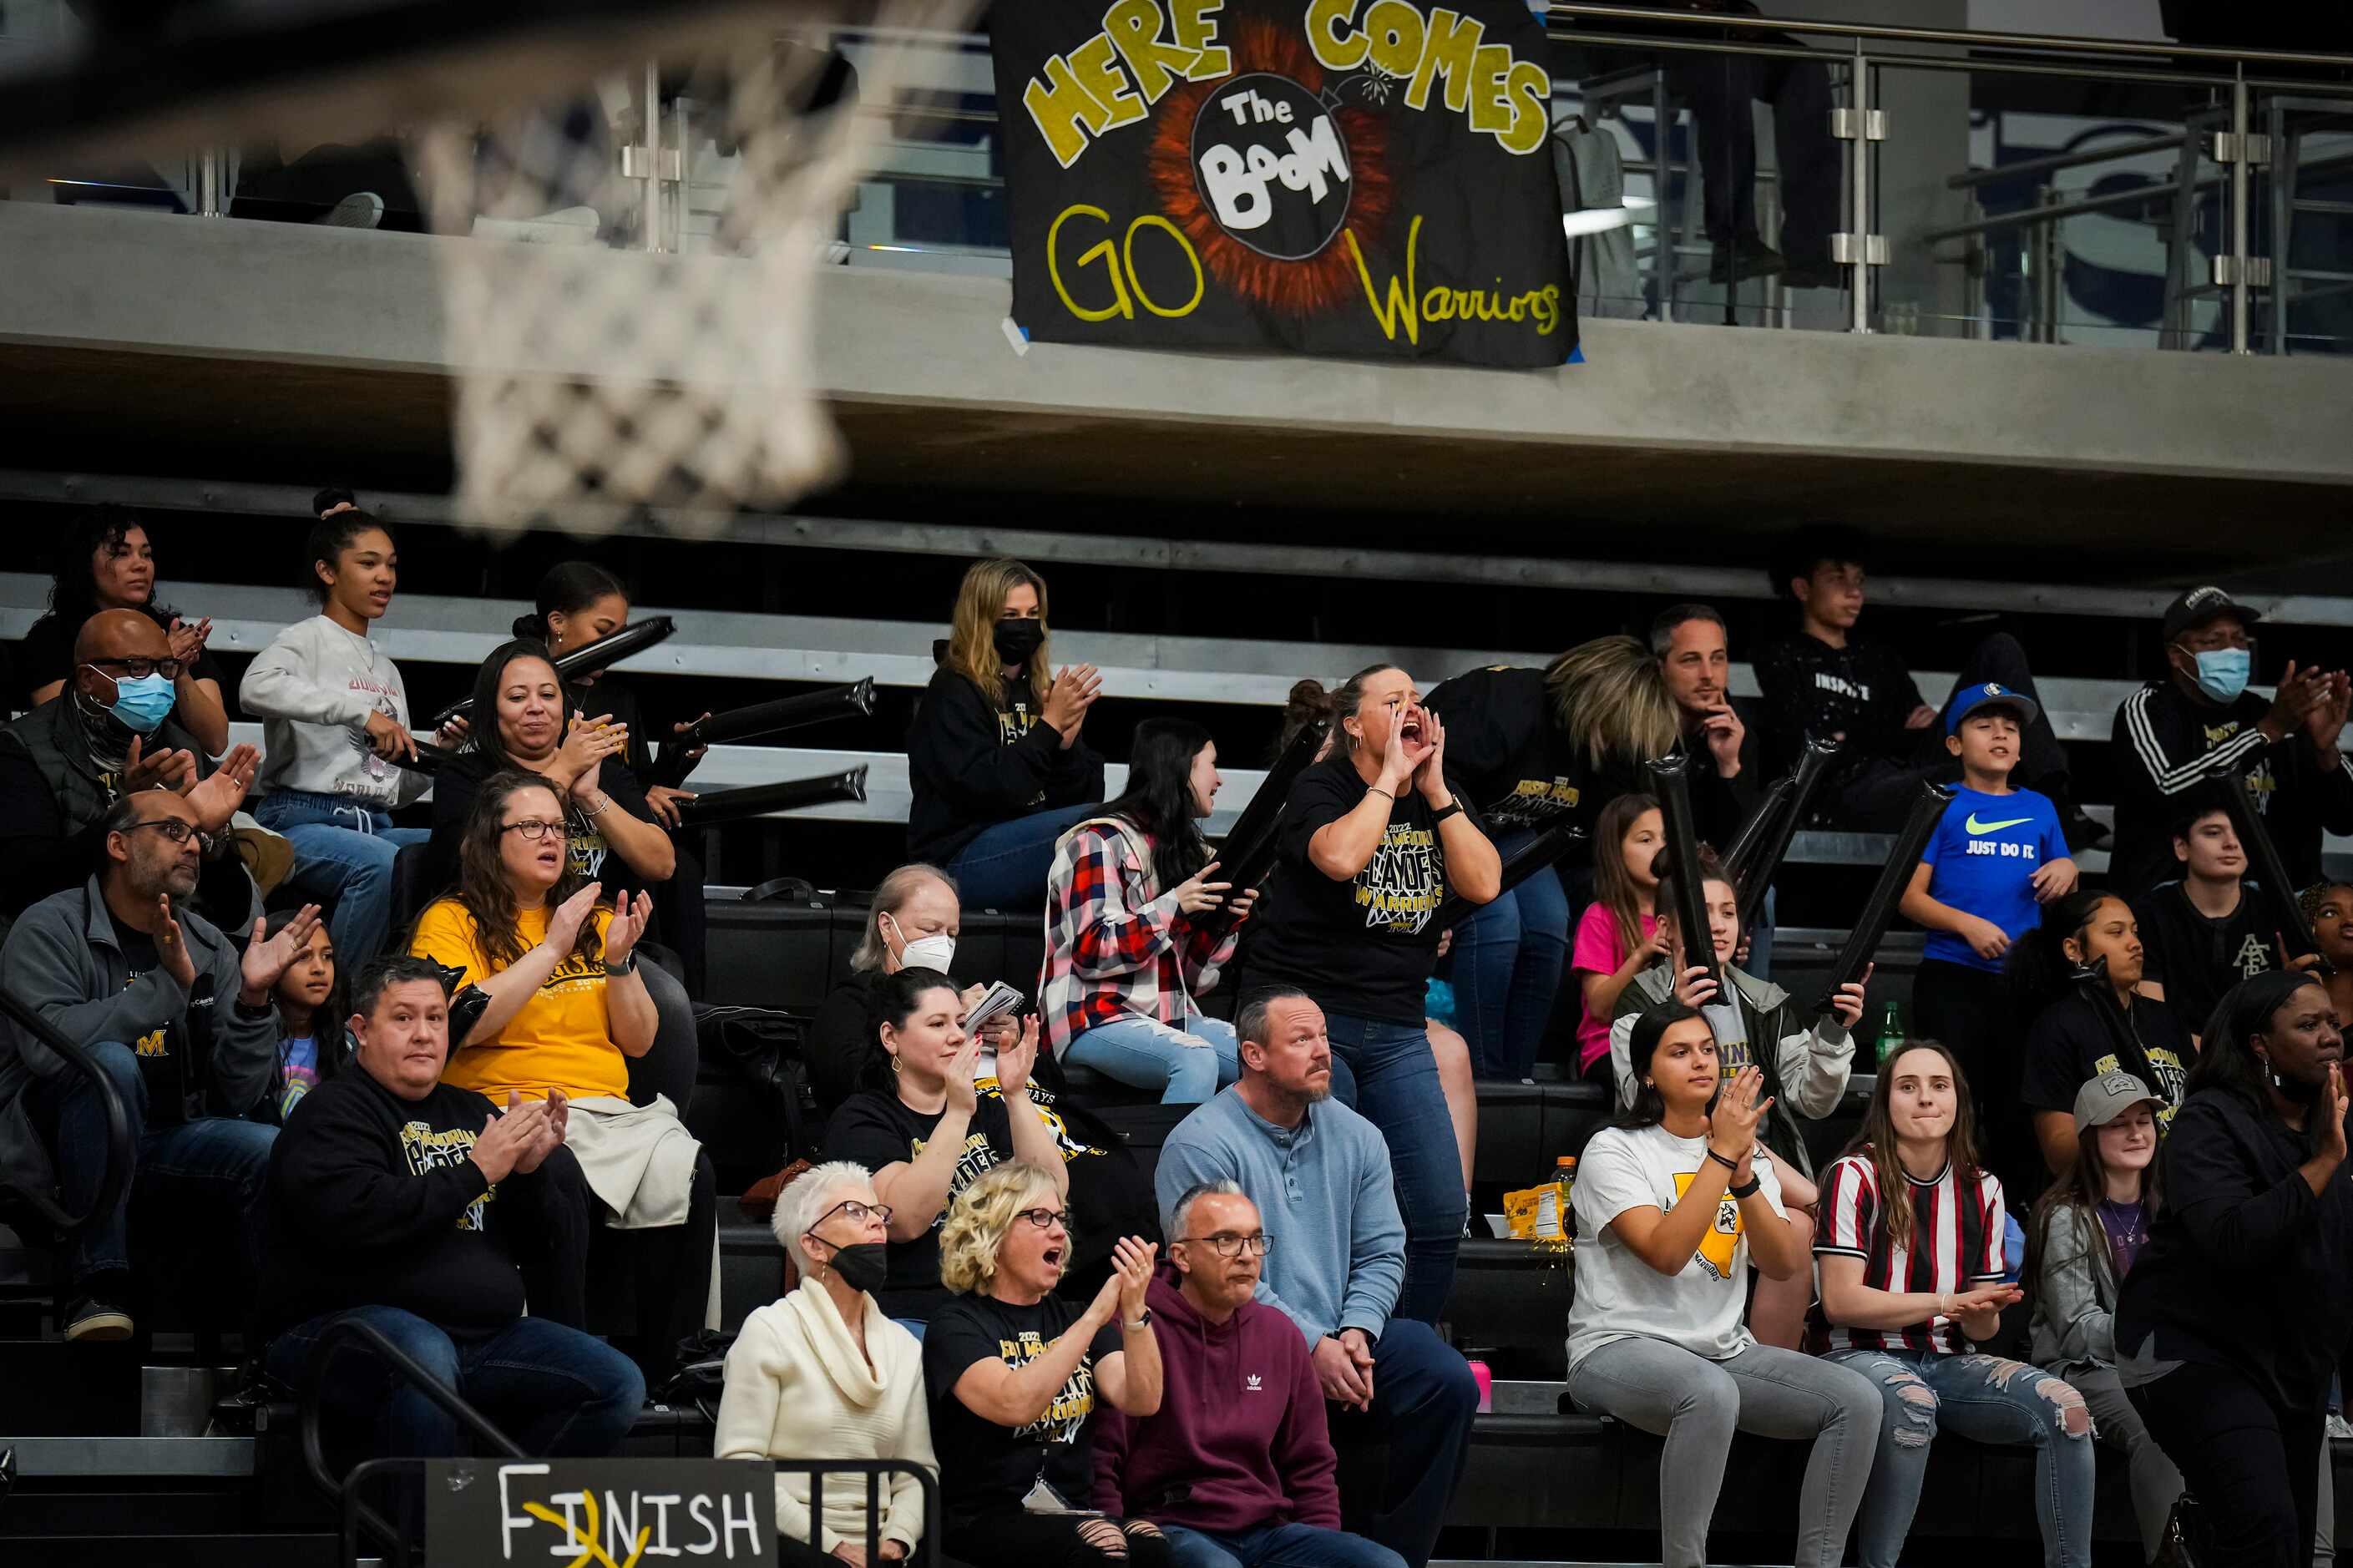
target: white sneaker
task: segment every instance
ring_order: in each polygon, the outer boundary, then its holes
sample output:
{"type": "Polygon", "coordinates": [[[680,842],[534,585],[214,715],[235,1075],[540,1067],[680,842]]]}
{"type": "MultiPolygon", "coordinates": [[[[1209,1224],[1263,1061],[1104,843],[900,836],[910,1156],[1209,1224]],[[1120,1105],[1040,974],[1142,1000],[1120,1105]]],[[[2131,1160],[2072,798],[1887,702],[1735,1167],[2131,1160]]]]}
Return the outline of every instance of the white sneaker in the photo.
{"type": "Polygon", "coordinates": [[[2328,1415],[2326,1423],[2326,1435],[2332,1438],[2353,1439],[2353,1423],[2349,1423],[2342,1413],[2328,1415]]]}

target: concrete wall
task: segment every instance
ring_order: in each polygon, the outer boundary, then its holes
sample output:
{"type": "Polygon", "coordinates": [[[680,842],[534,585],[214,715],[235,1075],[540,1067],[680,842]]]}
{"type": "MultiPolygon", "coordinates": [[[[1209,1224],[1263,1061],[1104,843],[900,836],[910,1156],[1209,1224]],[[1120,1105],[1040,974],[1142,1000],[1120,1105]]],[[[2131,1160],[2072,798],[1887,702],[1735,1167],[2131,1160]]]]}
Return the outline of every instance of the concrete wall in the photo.
{"type": "MultiPolygon", "coordinates": [[[[2323,359],[2242,358],[1620,322],[1588,323],[1585,364],[1546,373],[1496,373],[1433,365],[1201,355],[1045,346],[1017,355],[1002,331],[1008,292],[1000,281],[829,268],[817,273],[818,380],[844,401],[955,410],[969,417],[1038,416],[1555,447],[1605,447],[1662,451],[1937,458],[2106,474],[2235,476],[2338,484],[2353,482],[2353,444],[2344,440],[2347,367],[2323,359]]],[[[0,342],[438,374],[446,368],[434,247],[480,242],[0,202],[0,342]]],[[[542,353],[546,369],[594,374],[596,357],[542,353]]],[[[599,252],[600,265],[645,269],[649,258],[599,252]]],[[[7,460],[36,467],[37,445],[7,460]]]]}

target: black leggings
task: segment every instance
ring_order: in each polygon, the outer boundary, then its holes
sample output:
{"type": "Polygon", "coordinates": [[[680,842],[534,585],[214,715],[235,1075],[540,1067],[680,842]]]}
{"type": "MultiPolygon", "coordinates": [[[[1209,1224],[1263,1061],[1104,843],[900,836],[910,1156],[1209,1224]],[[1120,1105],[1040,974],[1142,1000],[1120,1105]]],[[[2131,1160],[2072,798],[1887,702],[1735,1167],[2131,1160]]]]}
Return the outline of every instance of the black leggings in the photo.
{"type": "Polygon", "coordinates": [[[978,1568],[1105,1568],[1106,1564],[1132,1563],[1134,1568],[1170,1568],[1169,1542],[1156,1526],[1147,1521],[1087,1514],[1033,1514],[1015,1507],[950,1523],[943,1540],[943,1550],[978,1568]]]}
{"type": "Polygon", "coordinates": [[[2287,1411],[2266,1399],[2243,1374],[2227,1368],[2186,1362],[2149,1384],[2127,1390],[2130,1400],[2197,1501],[2206,1540],[2192,1543],[2200,1568],[2306,1568],[2313,1557],[2320,1449],[2325,1432],[2325,1411],[2287,1411]]]}

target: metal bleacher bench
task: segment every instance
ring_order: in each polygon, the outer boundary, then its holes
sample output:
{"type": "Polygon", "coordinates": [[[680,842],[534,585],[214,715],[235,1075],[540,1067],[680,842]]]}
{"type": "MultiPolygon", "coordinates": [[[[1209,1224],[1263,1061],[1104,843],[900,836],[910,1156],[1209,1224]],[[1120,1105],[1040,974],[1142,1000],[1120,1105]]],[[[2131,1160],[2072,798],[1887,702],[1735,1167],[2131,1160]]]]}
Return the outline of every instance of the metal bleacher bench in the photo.
{"type": "MultiPolygon", "coordinates": [[[[1556,651],[1449,648],[1069,631],[1057,634],[1057,655],[1099,665],[1112,697],[1223,705],[1278,706],[1303,675],[1326,679],[1378,661],[1396,662],[1433,685],[1445,676],[1494,663],[1541,664],[1556,651]]],[[[645,607],[640,615],[672,614],[682,628],[675,637],[619,667],[649,679],[748,679],[832,682],[870,675],[881,685],[920,689],[934,673],[929,649],[940,628],[933,624],[645,607]]],[[[843,821],[904,823],[912,802],[905,753],[828,748],[723,745],[713,748],[695,773],[696,787],[712,791],[867,766],[867,798],[808,808],[797,815],[843,821]]],[[[404,594],[390,626],[373,634],[385,651],[404,664],[476,665],[527,607],[519,602],[404,594]]],[[[211,616],[216,650],[255,653],[284,626],[314,613],[313,602],[296,589],[209,584],[181,596],[211,616]]],[[[2137,682],[2056,677],[2038,683],[2055,731],[2063,741],[2106,743],[2116,708],[2137,682]]],[[[1880,865],[1893,840],[1884,835],[1802,832],[1788,857],[1796,864],[1880,865]]],[[[0,637],[20,637],[46,608],[47,579],[26,574],[0,574],[0,637]]],[[[1229,827],[1265,778],[1258,769],[1227,768],[1217,810],[1206,826],[1213,836],[1229,827]]],[[[1876,580],[1873,593],[1896,602],[1951,603],[1948,585],[1876,580]]],[[[2081,588],[2086,614],[2147,613],[2138,594],[2081,588]]],[[[2353,600],[2306,598],[2294,602],[2304,619],[2353,623],[2353,600]]],[[[1731,593],[1719,569],[1697,568],[1683,591],[1731,593]]],[[[2053,590],[2007,588],[1999,601],[2048,609],[2053,590]]],[[[1666,568],[1597,567],[1604,588],[1630,571],[1657,574],[1662,591],[1676,585],[1666,568]]],[[[1744,663],[1732,670],[1736,695],[1757,696],[1753,670],[1744,663]]],[[[1953,678],[1945,672],[1918,672],[1923,691],[1941,691],[1953,678]]],[[[234,741],[261,744],[259,724],[233,725],[234,741]]],[[[2105,870],[2105,850],[2078,856],[2085,871],[2105,870]]],[[[1105,786],[1114,793],[1124,784],[1124,765],[1110,765],[1105,786]]],[[[2353,852],[2353,841],[2331,839],[2331,852],[2353,852]]],[[[2088,813],[2106,822],[2112,808],[2093,805],[2088,813]]]]}

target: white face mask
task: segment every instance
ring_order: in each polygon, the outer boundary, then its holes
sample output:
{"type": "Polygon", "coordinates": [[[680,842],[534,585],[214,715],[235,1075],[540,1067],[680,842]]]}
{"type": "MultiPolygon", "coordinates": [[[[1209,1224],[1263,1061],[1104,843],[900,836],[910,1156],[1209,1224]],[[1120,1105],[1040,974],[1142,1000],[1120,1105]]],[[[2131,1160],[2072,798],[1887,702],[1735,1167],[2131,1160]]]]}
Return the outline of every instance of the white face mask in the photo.
{"type": "Polygon", "coordinates": [[[956,939],[944,931],[912,940],[907,939],[894,917],[886,913],[882,918],[890,921],[902,944],[899,956],[902,968],[928,968],[945,973],[949,973],[956,947],[956,939]]]}

